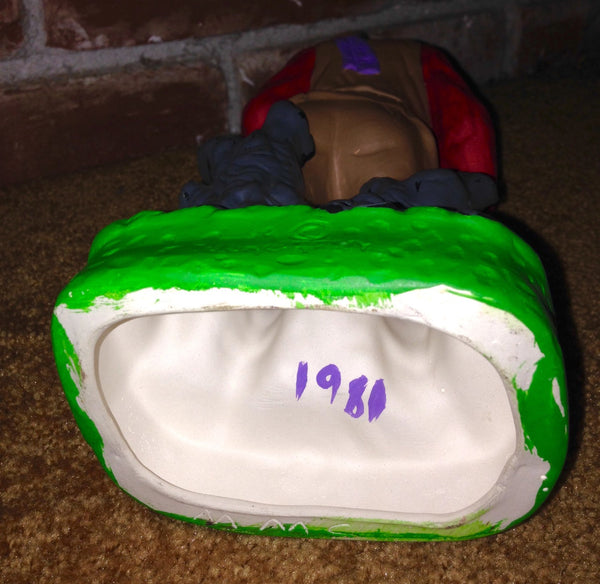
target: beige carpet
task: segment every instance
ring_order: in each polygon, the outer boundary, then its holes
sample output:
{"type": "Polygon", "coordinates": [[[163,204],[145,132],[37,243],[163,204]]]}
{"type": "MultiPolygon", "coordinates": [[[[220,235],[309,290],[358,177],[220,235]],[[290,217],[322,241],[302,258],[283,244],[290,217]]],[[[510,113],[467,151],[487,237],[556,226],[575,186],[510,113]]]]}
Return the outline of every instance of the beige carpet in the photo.
{"type": "Polygon", "coordinates": [[[484,90],[496,111],[502,138],[502,152],[507,198],[501,209],[507,221],[537,249],[546,263],[557,310],[559,329],[565,353],[571,395],[572,441],[568,463],[559,489],[539,513],[523,525],[496,537],[458,543],[389,543],[295,540],[229,534],[178,522],[149,511],[120,491],[108,478],[81,437],[61,392],[50,348],[49,323],[56,294],[83,265],[94,234],[106,224],[145,209],[173,209],[179,187],[195,174],[193,152],[182,152],[0,190],[0,250],[2,278],[0,292],[0,577],[1,583],[231,583],[236,582],[371,583],[592,583],[600,582],[600,516],[600,459],[599,290],[600,85],[598,73],[576,71],[502,83],[484,90]]]}

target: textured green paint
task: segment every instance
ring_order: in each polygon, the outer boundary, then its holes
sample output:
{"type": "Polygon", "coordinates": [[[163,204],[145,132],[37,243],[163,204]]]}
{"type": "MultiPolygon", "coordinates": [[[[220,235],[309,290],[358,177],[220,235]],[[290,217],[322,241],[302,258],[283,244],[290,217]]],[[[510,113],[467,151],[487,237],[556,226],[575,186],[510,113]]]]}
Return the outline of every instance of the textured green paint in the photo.
{"type": "MultiPolygon", "coordinates": [[[[546,498],[558,480],[567,453],[568,441],[568,405],[564,370],[558,360],[546,356],[538,362],[530,390],[526,391],[516,388],[516,392],[519,410],[523,423],[523,429],[525,436],[525,445],[543,459],[550,463],[550,468],[546,474],[547,477],[537,495],[535,506],[520,522],[531,516],[546,498]],[[550,403],[549,398],[552,394],[552,384],[555,379],[560,389],[560,399],[563,406],[564,414],[555,402],[550,403]]],[[[548,341],[556,343],[556,350],[560,351],[555,337],[548,341]]]]}
{"type": "Polygon", "coordinates": [[[70,308],[89,309],[100,290],[117,301],[131,291],[147,287],[198,290],[221,287],[255,291],[261,289],[279,290],[290,295],[296,292],[313,295],[328,303],[349,296],[366,305],[395,293],[442,284],[464,291],[481,290],[480,299],[495,306],[508,304],[518,318],[520,312],[541,311],[536,318],[547,319],[550,306],[542,266],[531,249],[501,224],[476,216],[465,216],[433,208],[418,208],[401,213],[387,209],[357,209],[333,215],[305,206],[291,207],[253,207],[239,210],[219,211],[207,206],[168,213],[143,212],[128,220],[117,222],[104,229],[93,242],[87,267],[68,288],[74,296],[58,298],[70,308]],[[511,283],[518,285],[525,296],[542,299],[542,303],[516,303],[511,283]]]}
{"type": "MultiPolygon", "coordinates": [[[[529,389],[515,386],[526,447],[551,464],[547,479],[540,489],[531,515],[547,496],[562,469],[567,447],[567,420],[553,399],[552,380],[558,380],[562,403],[566,409],[566,391],[562,359],[552,321],[552,307],[542,263],[528,245],[500,223],[478,216],[467,216],[434,208],[415,208],[401,213],[387,209],[357,209],[334,214],[304,206],[292,207],[256,207],[225,211],[202,207],[166,213],[146,212],[108,226],[95,238],[86,268],[66,287],[56,302],[74,310],[89,311],[98,298],[111,299],[118,311],[119,303],[127,294],[144,288],[195,290],[225,288],[253,292],[272,289],[293,298],[298,294],[316,297],[327,306],[339,300],[349,300],[364,308],[385,304],[393,294],[443,285],[462,295],[511,313],[533,333],[542,355],[529,389]]],[[[379,531],[355,530],[344,537],[367,537],[371,539],[458,539],[493,533],[501,528],[474,522],[451,529],[401,525],[398,533],[390,522],[379,531]]],[[[67,396],[84,434],[102,461],[102,441],[95,427],[76,402],[77,389],[68,372],[69,363],[77,363],[77,357],[60,326],[54,325],[55,354],[67,396]]],[[[327,530],[311,527],[311,537],[332,537],[327,530]]],[[[257,534],[259,527],[247,527],[239,529],[257,534]]],[[[303,308],[303,300],[296,298],[296,307],[303,308]]]]}

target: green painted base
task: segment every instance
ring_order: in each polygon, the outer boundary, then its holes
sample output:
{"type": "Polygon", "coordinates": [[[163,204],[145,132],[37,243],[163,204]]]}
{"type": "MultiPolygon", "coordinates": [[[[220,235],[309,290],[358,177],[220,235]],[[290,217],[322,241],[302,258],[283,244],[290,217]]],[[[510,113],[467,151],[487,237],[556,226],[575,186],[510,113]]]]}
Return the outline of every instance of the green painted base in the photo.
{"type": "MultiPolygon", "coordinates": [[[[387,209],[360,209],[334,214],[302,206],[281,208],[260,207],[223,211],[202,207],[168,213],[146,212],[107,227],[94,239],[87,267],[70,282],[57,299],[52,329],[55,355],[61,380],[81,431],[114,481],[143,504],[174,517],[239,532],[296,537],[391,539],[466,539],[500,532],[528,518],[546,499],[561,471],[567,448],[566,391],[562,358],[552,321],[552,308],[542,264],[529,246],[501,224],[478,216],[466,216],[434,208],[415,208],[401,213],[387,209]],[[459,508],[428,512],[425,506],[415,515],[398,506],[391,509],[337,507],[330,501],[318,506],[292,498],[290,504],[246,501],[196,489],[197,475],[178,484],[178,468],[168,468],[169,457],[155,465],[152,449],[137,445],[120,417],[118,399],[131,399],[127,407],[138,405],[101,357],[116,354],[120,349],[108,350],[116,331],[127,330],[123,325],[141,317],[222,311],[329,311],[376,316],[429,328],[464,343],[494,367],[516,429],[514,448],[493,486],[482,496],[459,508]]],[[[344,429],[358,411],[328,409],[344,429]]],[[[306,395],[300,400],[292,378],[290,404],[308,404],[306,395]]],[[[365,422],[365,436],[385,418],[365,422]]],[[[317,422],[311,432],[332,433],[317,422]]],[[[118,366],[128,372],[126,360],[118,366]]]]}

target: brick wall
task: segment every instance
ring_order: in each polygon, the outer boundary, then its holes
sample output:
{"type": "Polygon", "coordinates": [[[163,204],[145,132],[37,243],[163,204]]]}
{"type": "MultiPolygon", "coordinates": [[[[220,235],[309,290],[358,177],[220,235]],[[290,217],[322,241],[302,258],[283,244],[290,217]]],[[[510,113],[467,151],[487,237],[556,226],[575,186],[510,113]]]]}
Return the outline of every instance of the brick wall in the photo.
{"type": "Polygon", "coordinates": [[[364,30],[374,37],[408,37],[428,41],[450,51],[478,83],[528,72],[559,59],[574,61],[583,48],[597,47],[599,10],[597,0],[432,0],[423,2],[380,0],[197,0],[93,1],[89,0],[0,0],[0,186],[188,145],[215,134],[238,130],[242,105],[297,49],[339,34],[364,30]]]}

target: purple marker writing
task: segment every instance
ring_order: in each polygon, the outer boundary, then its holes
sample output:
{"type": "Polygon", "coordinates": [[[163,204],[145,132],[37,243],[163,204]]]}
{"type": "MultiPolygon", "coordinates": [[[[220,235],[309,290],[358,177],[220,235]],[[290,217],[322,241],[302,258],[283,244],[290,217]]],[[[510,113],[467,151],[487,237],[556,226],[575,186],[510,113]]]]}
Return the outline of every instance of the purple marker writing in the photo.
{"type": "MultiPolygon", "coordinates": [[[[365,404],[363,397],[367,389],[368,379],[365,375],[361,376],[350,381],[348,387],[348,399],[344,408],[344,412],[356,419],[361,417],[365,411],[365,404]]],[[[342,376],[339,368],[334,364],[329,364],[319,369],[315,377],[316,384],[321,388],[331,391],[330,404],[334,402],[342,381],[342,376]]],[[[369,394],[367,403],[368,417],[369,422],[373,422],[379,418],[386,407],[387,400],[386,391],[383,379],[377,379],[374,384],[369,394]]],[[[300,361],[297,368],[295,392],[297,401],[303,396],[308,384],[308,372],[309,366],[307,362],[300,361]]]]}

